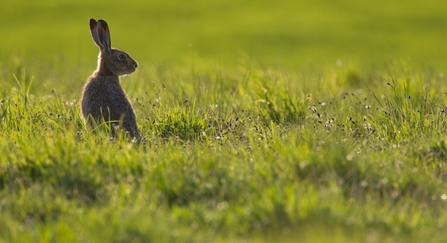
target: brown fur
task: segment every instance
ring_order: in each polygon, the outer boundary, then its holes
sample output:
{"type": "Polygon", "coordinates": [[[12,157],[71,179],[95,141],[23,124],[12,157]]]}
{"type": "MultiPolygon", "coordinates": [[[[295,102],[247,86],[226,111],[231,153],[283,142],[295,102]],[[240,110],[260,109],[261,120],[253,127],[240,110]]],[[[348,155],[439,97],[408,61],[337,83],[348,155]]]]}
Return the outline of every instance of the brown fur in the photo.
{"type": "Polygon", "coordinates": [[[136,123],[136,116],[131,104],[120,84],[119,76],[133,73],[137,67],[137,62],[126,53],[116,49],[111,48],[110,35],[106,21],[101,20],[97,21],[90,19],[90,27],[94,41],[100,49],[97,69],[88,79],[84,87],[81,99],[81,114],[86,124],[91,126],[96,122],[103,119],[107,122],[110,122],[115,125],[119,124],[122,119],[122,127],[133,137],[138,139],[141,137],[140,132],[136,123]]]}

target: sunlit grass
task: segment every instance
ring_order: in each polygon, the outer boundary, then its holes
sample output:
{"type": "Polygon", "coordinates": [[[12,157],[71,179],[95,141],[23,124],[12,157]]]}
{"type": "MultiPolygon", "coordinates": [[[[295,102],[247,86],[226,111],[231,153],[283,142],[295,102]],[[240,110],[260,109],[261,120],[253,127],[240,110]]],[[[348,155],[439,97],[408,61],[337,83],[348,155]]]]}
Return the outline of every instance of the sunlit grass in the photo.
{"type": "MultiPolygon", "coordinates": [[[[76,98],[56,91],[37,96],[31,92],[36,83],[25,71],[14,78],[15,82],[2,87],[0,131],[2,152],[0,180],[2,217],[0,223],[2,239],[7,242],[40,241],[127,241],[132,238],[139,242],[156,241],[203,241],[252,240],[257,241],[292,240],[299,236],[311,242],[382,241],[387,240],[408,241],[407,234],[415,240],[442,235],[446,224],[445,203],[445,122],[443,76],[426,70],[402,71],[376,71],[373,76],[358,70],[355,65],[331,67],[317,75],[309,71],[294,72],[240,65],[236,67],[173,68],[168,73],[161,67],[154,66],[137,78],[154,81],[151,86],[128,92],[134,105],[144,139],[138,145],[124,137],[112,138],[105,129],[89,130],[82,123],[76,98]],[[335,238],[318,236],[330,232],[335,238]]],[[[133,77],[122,84],[132,87],[136,81],[133,77]]],[[[390,69],[397,70],[394,64],[389,64],[390,69]]]]}
{"type": "Polygon", "coordinates": [[[2,63],[6,63],[8,58],[14,54],[26,57],[25,62],[44,62],[58,73],[58,67],[77,66],[85,69],[84,63],[95,66],[97,48],[89,37],[88,22],[89,18],[102,18],[107,20],[110,26],[114,46],[128,51],[138,62],[147,64],[160,63],[176,64],[196,53],[208,60],[221,60],[225,63],[235,64],[239,61],[241,53],[246,53],[262,65],[293,69],[298,67],[321,66],[334,63],[338,59],[346,59],[367,61],[366,66],[372,62],[378,66],[390,58],[407,58],[419,62],[445,68],[447,52],[445,45],[447,35],[445,31],[447,7],[444,1],[432,1],[414,0],[403,8],[401,3],[382,0],[368,3],[349,0],[335,2],[327,0],[317,2],[304,0],[258,1],[212,1],[196,0],[186,3],[175,1],[152,1],[132,0],[123,4],[118,2],[96,1],[63,2],[52,0],[33,2],[18,0],[3,3],[0,16],[0,27],[2,31],[0,42],[2,63]]]}

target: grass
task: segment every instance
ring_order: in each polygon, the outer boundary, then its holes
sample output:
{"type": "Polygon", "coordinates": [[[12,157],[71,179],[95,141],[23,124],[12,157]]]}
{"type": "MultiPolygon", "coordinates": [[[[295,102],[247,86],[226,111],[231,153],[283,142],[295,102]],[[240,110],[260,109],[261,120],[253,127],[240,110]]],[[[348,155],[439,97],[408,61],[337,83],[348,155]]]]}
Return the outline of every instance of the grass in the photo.
{"type": "MultiPolygon", "coordinates": [[[[386,63],[388,59],[402,58],[437,66],[445,69],[447,65],[445,41],[447,35],[445,31],[447,6],[444,2],[415,0],[403,7],[401,3],[382,0],[369,3],[346,0],[335,2],[326,0],[317,2],[304,0],[298,1],[287,0],[275,1],[213,1],[195,0],[185,4],[174,1],[151,1],[133,0],[124,4],[120,3],[80,1],[75,3],[47,0],[34,3],[25,0],[3,3],[0,16],[0,27],[3,32],[0,41],[1,50],[0,55],[4,61],[17,54],[22,62],[44,62],[46,67],[53,71],[61,69],[84,68],[95,66],[94,54],[97,50],[88,33],[88,18],[105,18],[110,25],[114,46],[124,49],[133,55],[140,63],[176,65],[196,54],[208,61],[219,61],[233,65],[247,54],[262,66],[292,69],[304,67],[332,65],[338,60],[364,61],[365,65],[386,63]]],[[[84,79],[88,69],[73,78],[84,79]]]]}
{"type": "Polygon", "coordinates": [[[405,10],[390,2],[384,8],[378,3],[360,4],[349,1],[312,3],[303,1],[296,5],[290,2],[228,3],[217,1],[210,5],[198,0],[185,7],[173,1],[139,2],[124,6],[110,5],[87,8],[81,3],[69,5],[48,0],[32,4],[19,1],[6,3],[0,24],[5,37],[0,40],[0,242],[294,242],[298,239],[304,242],[443,242],[447,235],[446,124],[445,52],[442,27],[445,6],[440,2],[413,2],[405,10]],[[85,127],[79,113],[79,98],[82,85],[95,66],[96,50],[88,34],[87,19],[98,15],[108,20],[116,46],[127,51],[139,60],[139,71],[121,80],[135,109],[144,140],[139,145],[124,137],[110,138],[110,133],[99,126],[94,132],[85,127]],[[119,10],[135,14],[117,15],[119,10]]]}
{"type": "MultiPolygon", "coordinates": [[[[2,218],[0,223],[2,240],[8,242],[33,241],[37,242],[60,241],[66,242],[105,241],[109,242],[192,241],[292,241],[298,237],[312,241],[407,242],[410,238],[416,241],[428,238],[441,241],[446,223],[445,162],[446,158],[445,133],[446,120],[443,102],[445,91],[435,85],[442,82],[443,77],[429,71],[405,72],[379,72],[372,76],[355,75],[343,67],[337,67],[328,75],[322,75],[314,82],[309,82],[298,73],[239,66],[233,69],[188,73],[182,69],[172,71],[165,83],[172,83],[181,75],[184,79],[181,85],[150,87],[157,92],[150,94],[140,90],[133,101],[145,139],[142,144],[134,144],[124,138],[111,140],[105,130],[93,133],[85,128],[80,117],[78,102],[67,101],[55,91],[39,98],[30,93],[32,79],[17,80],[12,90],[2,90],[0,131],[2,152],[0,181],[2,218]],[[354,75],[361,80],[368,79],[370,84],[365,86],[352,80],[354,75]],[[298,90],[297,84],[309,85],[298,90]],[[332,84],[317,89],[321,83],[332,84]],[[242,81],[224,83],[233,79],[242,81]]],[[[146,78],[153,79],[163,70],[157,70],[146,78]]]]}

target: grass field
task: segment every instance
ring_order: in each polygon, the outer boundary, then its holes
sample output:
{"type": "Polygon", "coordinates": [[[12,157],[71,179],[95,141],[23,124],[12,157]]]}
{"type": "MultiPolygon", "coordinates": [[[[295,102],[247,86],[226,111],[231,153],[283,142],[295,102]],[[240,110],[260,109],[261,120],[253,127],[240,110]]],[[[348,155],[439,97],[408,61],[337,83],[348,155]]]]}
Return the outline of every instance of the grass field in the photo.
{"type": "Polygon", "coordinates": [[[446,118],[447,26],[447,4],[441,1],[413,1],[404,5],[387,1],[365,2],[351,1],[213,1],[193,0],[186,4],[175,1],[127,1],[119,4],[83,1],[69,3],[48,0],[33,2],[19,0],[2,3],[0,11],[0,149],[0,242],[444,242],[447,236],[447,169],[446,118]],[[112,138],[105,129],[90,130],[84,126],[79,113],[79,96],[85,81],[95,68],[98,49],[89,36],[88,21],[91,17],[107,19],[111,30],[113,46],[127,51],[140,62],[136,74],[122,78],[122,84],[133,104],[144,139],[139,145],[124,137],[112,138]]]}

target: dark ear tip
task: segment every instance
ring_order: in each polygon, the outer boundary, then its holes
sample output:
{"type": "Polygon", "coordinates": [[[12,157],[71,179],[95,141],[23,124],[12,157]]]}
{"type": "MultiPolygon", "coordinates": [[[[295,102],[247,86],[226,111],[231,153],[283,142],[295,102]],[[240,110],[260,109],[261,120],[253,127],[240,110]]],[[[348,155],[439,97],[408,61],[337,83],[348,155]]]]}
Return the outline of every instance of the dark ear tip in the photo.
{"type": "Polygon", "coordinates": [[[97,21],[96,20],[92,18],[91,20],[90,18],[90,27],[93,28],[97,25],[97,21]]]}
{"type": "Polygon", "coordinates": [[[107,22],[105,20],[101,19],[100,19],[97,21],[106,26],[107,26],[107,22]]]}

